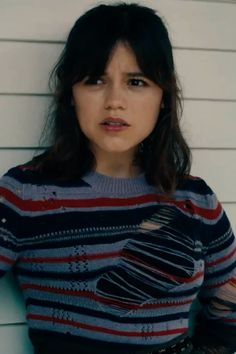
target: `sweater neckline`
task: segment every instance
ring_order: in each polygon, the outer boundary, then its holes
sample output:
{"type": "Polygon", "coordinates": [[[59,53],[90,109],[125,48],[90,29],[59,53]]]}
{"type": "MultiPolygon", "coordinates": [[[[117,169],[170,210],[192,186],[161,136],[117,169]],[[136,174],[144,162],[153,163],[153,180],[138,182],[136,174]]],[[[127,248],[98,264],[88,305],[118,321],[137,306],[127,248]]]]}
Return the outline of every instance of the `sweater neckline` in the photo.
{"type": "Polygon", "coordinates": [[[140,192],[144,192],[144,193],[152,191],[154,187],[148,184],[145,177],[145,173],[142,173],[136,176],[132,177],[114,177],[102,174],[98,172],[94,171],[90,171],[84,175],[82,179],[87,183],[94,189],[101,192],[104,192],[120,194],[126,194],[140,192]]]}

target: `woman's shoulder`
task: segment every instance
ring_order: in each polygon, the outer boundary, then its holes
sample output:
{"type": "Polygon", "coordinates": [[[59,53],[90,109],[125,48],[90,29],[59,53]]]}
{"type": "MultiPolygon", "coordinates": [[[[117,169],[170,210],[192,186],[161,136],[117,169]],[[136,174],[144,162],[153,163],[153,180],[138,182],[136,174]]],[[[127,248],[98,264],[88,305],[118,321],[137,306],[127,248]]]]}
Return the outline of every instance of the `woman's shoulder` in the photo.
{"type": "Polygon", "coordinates": [[[36,167],[29,166],[29,162],[26,162],[28,163],[17,165],[12,167],[7,171],[5,172],[1,178],[1,183],[8,183],[15,181],[15,183],[20,184],[35,184],[40,183],[41,177],[39,172],[36,167]]]}
{"type": "Polygon", "coordinates": [[[26,186],[29,191],[29,195],[31,192],[31,186],[36,184],[40,184],[39,176],[37,170],[29,167],[26,162],[26,164],[22,164],[12,167],[3,174],[0,179],[0,196],[4,198],[5,200],[12,201],[13,205],[16,201],[16,198],[23,198],[26,186]]]}
{"type": "Polygon", "coordinates": [[[178,185],[175,194],[175,198],[178,200],[184,200],[189,202],[193,206],[201,211],[206,210],[219,213],[221,212],[221,205],[213,189],[209,186],[207,181],[203,178],[198,176],[186,175],[181,181],[178,185]]]}
{"type": "Polygon", "coordinates": [[[32,163],[32,160],[27,162],[13,167],[8,170],[0,179],[0,185],[8,185],[8,184],[12,185],[16,184],[19,188],[22,184],[22,188],[30,188],[30,186],[49,186],[68,187],[72,187],[76,186],[77,187],[87,185],[82,179],[72,180],[62,180],[58,179],[51,175],[41,171],[36,164],[32,163]]]}
{"type": "Polygon", "coordinates": [[[217,223],[220,219],[223,220],[222,215],[224,214],[222,206],[215,193],[205,180],[201,177],[189,175],[188,174],[181,182],[176,190],[175,194],[175,198],[180,204],[183,203],[185,211],[189,211],[196,216],[202,220],[204,224],[213,225],[217,223]]]}
{"type": "Polygon", "coordinates": [[[213,190],[212,189],[209,185],[207,181],[203,178],[198,176],[189,175],[185,175],[183,179],[178,183],[177,190],[179,191],[186,192],[195,193],[199,195],[206,196],[210,196],[214,194],[213,190]]]}

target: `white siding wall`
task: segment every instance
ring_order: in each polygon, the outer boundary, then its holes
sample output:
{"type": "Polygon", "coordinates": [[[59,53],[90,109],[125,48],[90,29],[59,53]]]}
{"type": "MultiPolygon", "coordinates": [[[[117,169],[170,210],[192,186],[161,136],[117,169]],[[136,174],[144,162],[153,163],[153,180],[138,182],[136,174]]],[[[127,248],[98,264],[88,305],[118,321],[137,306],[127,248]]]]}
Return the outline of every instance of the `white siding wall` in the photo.
{"type": "MultiPolygon", "coordinates": [[[[184,114],[182,122],[183,129],[192,149],[194,159],[192,173],[204,177],[217,194],[225,208],[236,231],[236,84],[235,76],[236,72],[236,1],[198,0],[147,0],[139,3],[158,9],[166,21],[174,46],[174,51],[177,67],[184,91],[184,114]]],[[[0,162],[0,176],[11,166],[30,160],[38,144],[41,130],[50,97],[48,91],[47,83],[49,72],[62,48],[67,33],[77,17],[97,2],[90,0],[41,0],[0,0],[0,162]]],[[[29,354],[33,351],[27,338],[23,300],[19,291],[8,274],[0,283],[0,354],[29,354]]]]}

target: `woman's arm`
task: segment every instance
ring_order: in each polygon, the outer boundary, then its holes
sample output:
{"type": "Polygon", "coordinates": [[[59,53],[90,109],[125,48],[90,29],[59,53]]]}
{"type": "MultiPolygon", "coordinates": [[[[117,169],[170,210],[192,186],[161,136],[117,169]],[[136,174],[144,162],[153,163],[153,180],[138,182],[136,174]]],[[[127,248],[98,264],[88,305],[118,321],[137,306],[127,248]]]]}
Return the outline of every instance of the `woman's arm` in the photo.
{"type": "Polygon", "coordinates": [[[20,217],[19,212],[19,208],[18,204],[22,194],[22,188],[20,183],[13,179],[10,175],[6,174],[0,180],[0,277],[4,275],[14,264],[16,261],[18,256],[18,252],[17,231],[20,217]]]}
{"type": "Polygon", "coordinates": [[[204,281],[198,296],[202,306],[199,316],[197,318],[195,330],[193,337],[194,346],[196,348],[194,353],[234,353],[236,350],[236,241],[228,219],[221,205],[214,194],[208,186],[207,197],[209,209],[218,211],[205,228],[207,232],[205,236],[205,274],[204,281]]]}

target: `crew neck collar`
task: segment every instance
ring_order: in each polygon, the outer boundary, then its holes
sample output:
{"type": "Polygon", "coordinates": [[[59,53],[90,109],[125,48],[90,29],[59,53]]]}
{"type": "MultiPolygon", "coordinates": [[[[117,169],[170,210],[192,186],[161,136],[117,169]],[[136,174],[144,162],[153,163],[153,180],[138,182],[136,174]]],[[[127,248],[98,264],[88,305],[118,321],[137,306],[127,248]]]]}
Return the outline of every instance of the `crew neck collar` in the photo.
{"type": "Polygon", "coordinates": [[[148,184],[145,177],[145,173],[142,173],[134,177],[116,177],[105,175],[95,171],[90,171],[84,175],[82,179],[87,183],[91,185],[92,188],[98,191],[103,192],[121,194],[140,192],[145,193],[151,191],[149,190],[155,188],[148,184]]]}

